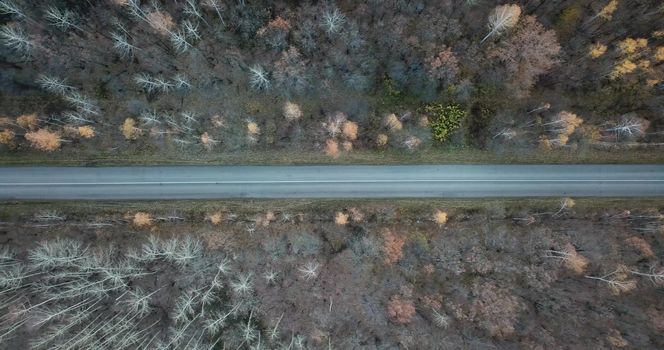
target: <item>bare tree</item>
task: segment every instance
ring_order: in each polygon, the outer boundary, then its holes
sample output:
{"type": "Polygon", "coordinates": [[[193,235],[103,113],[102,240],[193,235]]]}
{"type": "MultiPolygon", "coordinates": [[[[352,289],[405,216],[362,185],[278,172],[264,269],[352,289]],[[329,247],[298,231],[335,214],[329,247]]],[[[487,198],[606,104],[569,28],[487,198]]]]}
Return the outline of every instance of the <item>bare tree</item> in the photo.
{"type": "Polygon", "coordinates": [[[128,57],[132,56],[134,51],[139,49],[137,47],[129,43],[129,39],[125,33],[111,32],[111,37],[113,41],[113,46],[119,54],[123,57],[128,57]]]}
{"type": "Polygon", "coordinates": [[[37,82],[43,89],[49,92],[61,95],[65,95],[70,91],[74,90],[74,87],[66,84],[66,80],[51,76],[44,75],[40,75],[37,82]]]}
{"type": "Polygon", "coordinates": [[[9,0],[1,0],[0,3],[0,14],[6,15],[10,15],[15,16],[15,17],[20,19],[25,18],[25,14],[24,13],[13,1],[9,0]]]}
{"type": "Polygon", "coordinates": [[[268,73],[264,70],[262,66],[257,64],[249,68],[250,74],[250,83],[252,87],[256,90],[266,90],[270,88],[271,84],[268,78],[268,73]]]}
{"type": "Polygon", "coordinates": [[[325,11],[322,18],[321,25],[325,31],[329,35],[333,35],[341,31],[342,27],[346,20],[345,16],[335,7],[325,11]]]}
{"type": "Polygon", "coordinates": [[[35,44],[21,28],[14,26],[5,25],[0,30],[0,39],[3,41],[5,46],[25,56],[29,56],[35,46],[35,44]]]}
{"type": "Polygon", "coordinates": [[[519,5],[513,4],[508,4],[495,7],[490,14],[488,18],[488,25],[491,31],[481,40],[481,44],[492,35],[500,34],[516,25],[521,14],[521,9],[519,5]]]}

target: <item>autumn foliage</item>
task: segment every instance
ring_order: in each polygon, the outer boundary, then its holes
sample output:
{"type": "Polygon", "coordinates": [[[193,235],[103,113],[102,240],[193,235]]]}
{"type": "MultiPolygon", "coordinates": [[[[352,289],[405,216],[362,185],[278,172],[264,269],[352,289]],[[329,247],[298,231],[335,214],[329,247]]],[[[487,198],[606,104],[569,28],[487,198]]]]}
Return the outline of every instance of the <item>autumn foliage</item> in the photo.
{"type": "Polygon", "coordinates": [[[133,215],[132,220],[133,225],[138,228],[143,228],[151,226],[154,220],[153,219],[151,214],[143,212],[138,212],[133,215]]]}
{"type": "Polygon", "coordinates": [[[50,152],[58,150],[61,145],[61,141],[60,136],[57,132],[52,132],[46,129],[41,129],[34,132],[29,132],[25,134],[25,138],[30,142],[31,147],[41,151],[50,152]]]}
{"type": "Polygon", "coordinates": [[[126,118],[122,126],[121,125],[121,130],[126,140],[135,140],[139,138],[142,134],[142,130],[137,127],[137,124],[135,119],[131,118],[126,118]]]}
{"type": "Polygon", "coordinates": [[[390,319],[393,323],[400,324],[406,324],[410,323],[412,319],[416,312],[414,304],[412,300],[405,298],[399,295],[394,295],[388,300],[387,311],[388,315],[390,319]]]}
{"type": "Polygon", "coordinates": [[[390,230],[386,229],[383,233],[383,245],[384,261],[386,265],[391,265],[399,261],[403,256],[403,248],[406,241],[406,237],[401,236],[394,233],[390,230]]]}

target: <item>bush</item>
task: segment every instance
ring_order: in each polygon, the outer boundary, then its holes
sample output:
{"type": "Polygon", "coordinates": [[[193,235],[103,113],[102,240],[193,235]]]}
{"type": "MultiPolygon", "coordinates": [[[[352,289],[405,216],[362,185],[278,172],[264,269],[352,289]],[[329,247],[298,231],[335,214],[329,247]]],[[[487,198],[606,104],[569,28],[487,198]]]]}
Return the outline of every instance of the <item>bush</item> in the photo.
{"type": "Polygon", "coordinates": [[[440,142],[445,141],[454,130],[458,128],[462,120],[466,115],[466,111],[462,109],[460,105],[456,104],[452,104],[444,107],[440,104],[428,104],[421,110],[426,114],[430,116],[433,121],[430,124],[434,139],[440,142]]]}

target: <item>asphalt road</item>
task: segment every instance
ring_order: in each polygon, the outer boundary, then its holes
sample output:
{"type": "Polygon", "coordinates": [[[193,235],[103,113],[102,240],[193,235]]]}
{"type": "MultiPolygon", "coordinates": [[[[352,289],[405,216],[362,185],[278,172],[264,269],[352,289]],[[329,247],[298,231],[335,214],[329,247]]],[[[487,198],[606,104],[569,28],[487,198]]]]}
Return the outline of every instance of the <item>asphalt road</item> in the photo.
{"type": "Polygon", "coordinates": [[[648,197],[664,195],[664,165],[421,165],[417,166],[227,166],[121,167],[0,167],[0,200],[68,200],[83,199],[106,200],[247,198],[370,198],[425,197],[522,197],[529,196],[616,197],[648,197]]]}

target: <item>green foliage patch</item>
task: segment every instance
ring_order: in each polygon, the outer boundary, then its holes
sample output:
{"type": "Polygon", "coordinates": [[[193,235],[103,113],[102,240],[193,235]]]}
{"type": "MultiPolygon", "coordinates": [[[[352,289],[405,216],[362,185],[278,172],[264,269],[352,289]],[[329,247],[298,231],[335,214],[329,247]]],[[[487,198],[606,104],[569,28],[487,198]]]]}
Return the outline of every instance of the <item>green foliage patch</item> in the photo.
{"type": "Polygon", "coordinates": [[[458,128],[461,122],[466,116],[466,112],[459,104],[451,104],[446,106],[436,103],[426,104],[421,111],[431,117],[431,127],[433,138],[437,141],[442,142],[446,140],[454,130],[458,128]]]}

